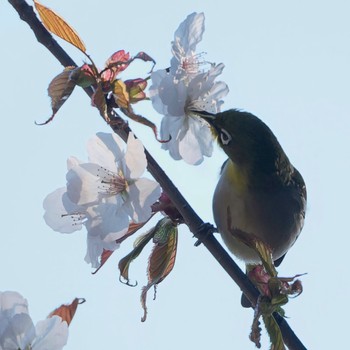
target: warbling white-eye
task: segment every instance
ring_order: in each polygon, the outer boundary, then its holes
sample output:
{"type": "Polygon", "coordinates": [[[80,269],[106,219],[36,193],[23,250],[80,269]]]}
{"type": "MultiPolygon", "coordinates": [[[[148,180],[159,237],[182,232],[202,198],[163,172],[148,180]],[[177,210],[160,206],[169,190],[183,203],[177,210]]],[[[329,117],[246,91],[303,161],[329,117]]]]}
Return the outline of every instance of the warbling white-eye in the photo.
{"type": "Polygon", "coordinates": [[[250,113],[232,109],[216,114],[211,114],[206,112],[192,111],[209,123],[220,146],[229,157],[222,166],[220,178],[213,197],[213,212],[216,226],[229,250],[236,256],[247,264],[256,264],[261,262],[255,250],[254,250],[238,239],[235,230],[248,235],[252,234],[263,242],[271,249],[273,258],[277,267],[287,252],[295,242],[303,226],[306,206],[306,188],[303,178],[296,168],[292,165],[277,139],[267,125],[258,118],[250,113]]]}

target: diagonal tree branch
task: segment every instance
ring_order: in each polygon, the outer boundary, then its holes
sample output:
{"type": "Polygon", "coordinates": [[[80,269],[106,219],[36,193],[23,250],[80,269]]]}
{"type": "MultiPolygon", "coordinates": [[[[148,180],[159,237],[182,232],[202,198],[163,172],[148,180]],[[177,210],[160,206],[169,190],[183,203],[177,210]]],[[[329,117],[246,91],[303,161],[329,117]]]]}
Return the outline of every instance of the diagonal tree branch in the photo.
{"type": "MultiPolygon", "coordinates": [[[[145,150],[148,163],[148,170],[165,191],[184,219],[186,224],[197,239],[205,246],[218,262],[235,282],[250,301],[252,305],[256,305],[259,294],[259,292],[230,256],[213,235],[213,226],[209,224],[205,224],[189,204],[149,152],[145,150]]],[[[23,0],[8,0],[17,12],[22,20],[28,24],[34,33],[39,43],[45,46],[64,67],[69,66],[77,66],[73,60],[55,40],[38,19],[32,8],[23,0]]],[[[298,338],[283,317],[274,312],[274,317],[279,325],[282,333],[285,344],[292,350],[302,350],[306,348],[298,338]]],[[[118,134],[125,142],[130,129],[126,124],[121,127],[116,124],[110,125],[114,132],[118,134]]],[[[85,91],[91,98],[93,92],[92,88],[86,88],[85,91]]],[[[115,118],[115,114],[111,114],[111,119],[115,118]]]]}

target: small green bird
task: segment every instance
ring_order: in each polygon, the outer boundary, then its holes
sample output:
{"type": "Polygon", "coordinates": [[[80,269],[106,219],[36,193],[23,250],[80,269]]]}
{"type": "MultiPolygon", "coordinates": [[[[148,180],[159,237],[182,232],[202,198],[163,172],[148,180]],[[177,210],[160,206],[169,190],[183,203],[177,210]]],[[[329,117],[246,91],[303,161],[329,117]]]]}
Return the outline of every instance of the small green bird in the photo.
{"type": "Polygon", "coordinates": [[[287,252],[295,242],[300,233],[304,223],[306,204],[306,189],[304,181],[300,173],[292,165],[275,136],[266,124],[250,113],[233,109],[217,114],[210,114],[206,112],[192,111],[209,123],[217,139],[219,145],[229,157],[222,166],[220,178],[213,197],[213,212],[215,222],[224,242],[232,253],[247,264],[258,264],[260,260],[256,252],[236,237],[235,229],[242,233],[252,234],[270,247],[276,267],[281,262],[287,252]]]}

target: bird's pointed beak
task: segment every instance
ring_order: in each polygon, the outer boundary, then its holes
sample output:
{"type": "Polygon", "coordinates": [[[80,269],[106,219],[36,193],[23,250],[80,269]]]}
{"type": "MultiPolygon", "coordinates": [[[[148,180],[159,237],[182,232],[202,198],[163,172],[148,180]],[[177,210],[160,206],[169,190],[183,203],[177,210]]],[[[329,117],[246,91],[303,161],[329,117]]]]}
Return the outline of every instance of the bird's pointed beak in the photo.
{"type": "Polygon", "coordinates": [[[190,110],[190,112],[197,116],[201,117],[202,118],[206,121],[207,121],[211,126],[214,119],[215,119],[215,115],[211,113],[204,111],[194,110],[190,110]]]}
{"type": "Polygon", "coordinates": [[[193,113],[193,115],[197,116],[203,119],[208,125],[214,136],[216,138],[220,131],[218,126],[217,123],[217,115],[205,111],[199,110],[192,110],[189,112],[193,113]]]}

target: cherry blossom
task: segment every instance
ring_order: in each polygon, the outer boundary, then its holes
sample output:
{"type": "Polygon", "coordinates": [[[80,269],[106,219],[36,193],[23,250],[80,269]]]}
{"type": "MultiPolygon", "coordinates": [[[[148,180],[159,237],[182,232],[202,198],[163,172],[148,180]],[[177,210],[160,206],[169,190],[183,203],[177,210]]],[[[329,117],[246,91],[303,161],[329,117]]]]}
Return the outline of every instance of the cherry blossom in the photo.
{"type": "Polygon", "coordinates": [[[84,163],[73,157],[68,158],[68,171],[66,177],[67,182],[66,186],[58,189],[47,196],[43,204],[45,211],[44,218],[46,222],[53,230],[63,233],[70,233],[81,229],[84,225],[88,231],[86,262],[91,263],[92,267],[96,268],[100,266],[99,258],[104,250],[116,250],[120,246],[116,241],[120,239],[127,233],[130,220],[136,223],[146,222],[152,214],[151,205],[156,202],[160,195],[160,187],[158,183],[142,176],[146,169],[147,162],[142,143],[130,133],[127,142],[126,152],[123,141],[115,134],[99,133],[89,141],[87,147],[90,162],[84,163]]]}
{"type": "Polygon", "coordinates": [[[171,61],[171,66],[169,70],[159,70],[152,73],[152,85],[150,89],[150,98],[156,111],[164,116],[161,123],[161,139],[170,141],[162,144],[162,148],[168,150],[171,156],[177,160],[184,159],[187,163],[197,165],[203,161],[203,156],[211,156],[213,149],[213,138],[208,124],[199,117],[190,112],[194,110],[202,110],[213,113],[218,113],[223,102],[221,99],[228,93],[228,86],[223,82],[215,82],[216,78],[221,74],[224,68],[223,64],[212,64],[201,62],[201,54],[196,54],[196,46],[201,41],[204,30],[204,13],[191,13],[175,32],[172,48],[173,57],[171,61]],[[204,71],[204,67],[209,65],[209,69],[204,71]]]}
{"type": "Polygon", "coordinates": [[[39,322],[34,326],[33,322],[28,312],[28,302],[19,293],[10,291],[0,292],[0,350],[60,350],[66,345],[68,336],[68,326],[67,322],[62,320],[59,316],[55,315],[39,322]]]}

